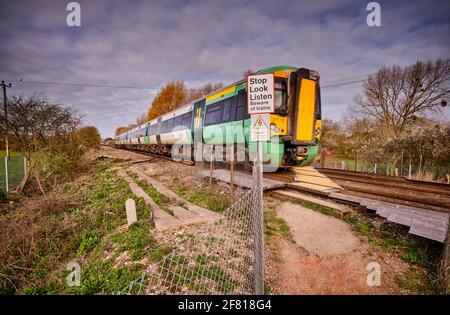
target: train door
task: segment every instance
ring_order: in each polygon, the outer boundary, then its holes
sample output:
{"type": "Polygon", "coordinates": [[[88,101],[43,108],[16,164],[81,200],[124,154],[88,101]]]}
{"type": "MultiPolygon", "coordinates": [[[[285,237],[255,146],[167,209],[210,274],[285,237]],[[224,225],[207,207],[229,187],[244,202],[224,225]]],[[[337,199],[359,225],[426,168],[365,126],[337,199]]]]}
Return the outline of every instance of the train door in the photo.
{"type": "Polygon", "coordinates": [[[235,126],[242,130],[242,133],[236,134],[234,135],[236,143],[245,143],[245,128],[249,129],[250,122],[248,118],[251,118],[248,114],[247,107],[247,96],[246,91],[244,87],[238,91],[236,99],[235,116],[236,125],[235,126]]]}
{"type": "MultiPolygon", "coordinates": [[[[192,119],[192,136],[194,148],[194,152],[198,152],[195,150],[199,147],[202,153],[203,133],[203,121],[205,109],[205,104],[206,100],[204,99],[194,104],[192,119]]],[[[195,154],[196,160],[201,157],[196,156],[195,154]]]]}
{"type": "Polygon", "coordinates": [[[289,79],[290,83],[290,96],[290,121],[289,132],[292,137],[294,145],[309,145],[315,143],[315,125],[317,112],[317,108],[320,108],[318,93],[318,81],[319,79],[314,72],[307,69],[302,68],[291,74],[289,79]]]}
{"type": "Polygon", "coordinates": [[[161,118],[160,116],[157,120],[156,127],[156,138],[157,144],[161,144],[161,136],[160,138],[161,130],[161,118]]]}

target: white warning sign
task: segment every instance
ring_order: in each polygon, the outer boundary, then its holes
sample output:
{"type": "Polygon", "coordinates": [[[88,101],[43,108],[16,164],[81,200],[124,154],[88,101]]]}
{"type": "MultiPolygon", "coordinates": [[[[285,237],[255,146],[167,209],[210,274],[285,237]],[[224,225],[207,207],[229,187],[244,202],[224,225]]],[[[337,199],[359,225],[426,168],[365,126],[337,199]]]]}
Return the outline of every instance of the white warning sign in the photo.
{"type": "Polygon", "coordinates": [[[251,115],[251,141],[269,141],[270,139],[270,114],[257,114],[255,115],[251,115]]]}
{"type": "Polygon", "coordinates": [[[247,95],[248,113],[253,114],[270,113],[274,111],[274,78],[273,73],[269,74],[251,75],[247,77],[247,95]]]}

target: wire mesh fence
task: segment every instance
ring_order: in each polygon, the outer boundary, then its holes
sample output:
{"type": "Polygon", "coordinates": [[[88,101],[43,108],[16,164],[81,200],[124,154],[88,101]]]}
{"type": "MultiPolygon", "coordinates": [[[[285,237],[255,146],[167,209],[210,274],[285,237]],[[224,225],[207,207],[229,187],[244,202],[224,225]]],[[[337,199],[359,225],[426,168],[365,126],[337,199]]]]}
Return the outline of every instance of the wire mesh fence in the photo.
{"type": "Polygon", "coordinates": [[[361,159],[351,158],[345,156],[335,155],[329,156],[323,155],[319,155],[314,162],[314,167],[337,169],[353,171],[383,175],[402,176],[413,179],[433,181],[444,182],[449,181],[450,166],[432,165],[424,164],[424,165],[409,163],[406,161],[399,161],[395,164],[388,162],[368,162],[361,159]]]}
{"type": "MultiPolygon", "coordinates": [[[[256,187],[243,195],[223,213],[222,217],[214,222],[202,225],[189,226],[181,230],[164,232],[171,233],[176,238],[166,238],[166,243],[170,241],[175,248],[164,256],[159,262],[149,266],[143,274],[117,294],[253,294],[257,293],[257,285],[263,283],[262,264],[262,239],[257,237],[262,237],[262,214],[259,210],[261,199],[260,190],[256,187]]],[[[172,245],[162,243],[161,248],[172,245]]]]}
{"type": "Polygon", "coordinates": [[[5,154],[3,151],[0,157],[0,188],[5,191],[7,187],[6,175],[8,175],[8,187],[10,191],[19,185],[23,178],[25,173],[25,164],[24,157],[21,155],[16,153],[12,153],[8,162],[8,170],[6,173],[5,162],[5,154]]]}

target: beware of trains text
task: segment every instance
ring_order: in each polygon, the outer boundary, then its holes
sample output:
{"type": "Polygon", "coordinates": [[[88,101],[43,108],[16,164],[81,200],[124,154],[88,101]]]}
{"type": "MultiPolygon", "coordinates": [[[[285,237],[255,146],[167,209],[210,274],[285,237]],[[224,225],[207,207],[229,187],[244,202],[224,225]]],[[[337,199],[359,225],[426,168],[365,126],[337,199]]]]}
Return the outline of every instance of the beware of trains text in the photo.
{"type": "Polygon", "coordinates": [[[252,75],[248,76],[247,81],[247,94],[248,98],[247,102],[248,106],[248,113],[251,114],[270,113],[274,111],[274,78],[273,74],[262,74],[258,75],[252,75]]]}

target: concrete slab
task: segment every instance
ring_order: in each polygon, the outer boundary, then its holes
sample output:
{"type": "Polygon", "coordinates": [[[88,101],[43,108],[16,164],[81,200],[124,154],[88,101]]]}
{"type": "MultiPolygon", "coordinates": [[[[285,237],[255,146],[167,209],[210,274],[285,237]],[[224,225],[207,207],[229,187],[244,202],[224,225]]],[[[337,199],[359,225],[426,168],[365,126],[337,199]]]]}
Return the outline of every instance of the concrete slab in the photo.
{"type": "Polygon", "coordinates": [[[338,193],[331,193],[328,197],[338,200],[358,204],[370,210],[375,211],[377,215],[385,218],[389,221],[406,226],[410,227],[409,233],[440,242],[444,242],[448,230],[450,213],[436,211],[404,205],[400,205],[392,203],[338,193]]]}
{"type": "MultiPolygon", "coordinates": [[[[242,172],[234,171],[234,185],[244,188],[250,189],[253,185],[253,176],[242,172]]],[[[213,171],[213,178],[220,181],[228,183],[232,182],[231,181],[231,175],[229,170],[221,169],[217,169],[213,171]]],[[[267,178],[263,178],[263,188],[264,190],[284,187],[285,183],[281,181],[276,180],[267,178]]],[[[202,170],[199,175],[203,177],[210,177],[210,170],[202,170]]]]}
{"type": "Polygon", "coordinates": [[[118,175],[122,177],[128,184],[131,191],[139,198],[143,198],[144,202],[152,211],[152,219],[155,225],[155,228],[159,230],[170,228],[185,224],[182,221],[159,208],[159,207],[144,190],[137,185],[134,181],[123,169],[118,170],[118,175]]]}
{"type": "Polygon", "coordinates": [[[146,174],[140,169],[134,166],[130,168],[135,174],[137,174],[140,179],[145,181],[159,192],[172,199],[182,204],[186,207],[188,211],[192,212],[192,214],[197,216],[201,218],[205,222],[213,221],[220,218],[222,216],[219,214],[204,208],[198,206],[193,204],[180,196],[156,180],[146,174]]]}
{"type": "Polygon", "coordinates": [[[309,166],[305,166],[303,167],[293,167],[294,180],[302,184],[309,184],[308,187],[313,187],[317,189],[325,189],[329,190],[331,189],[334,191],[340,191],[344,189],[331,179],[325,175],[321,173],[313,167],[309,166]]]}
{"type": "Polygon", "coordinates": [[[342,216],[344,216],[352,211],[351,210],[350,208],[344,205],[331,202],[322,199],[316,198],[295,192],[288,191],[282,190],[274,190],[273,193],[289,198],[297,199],[306,201],[321,205],[330,209],[334,211],[338,214],[342,216]]]}

